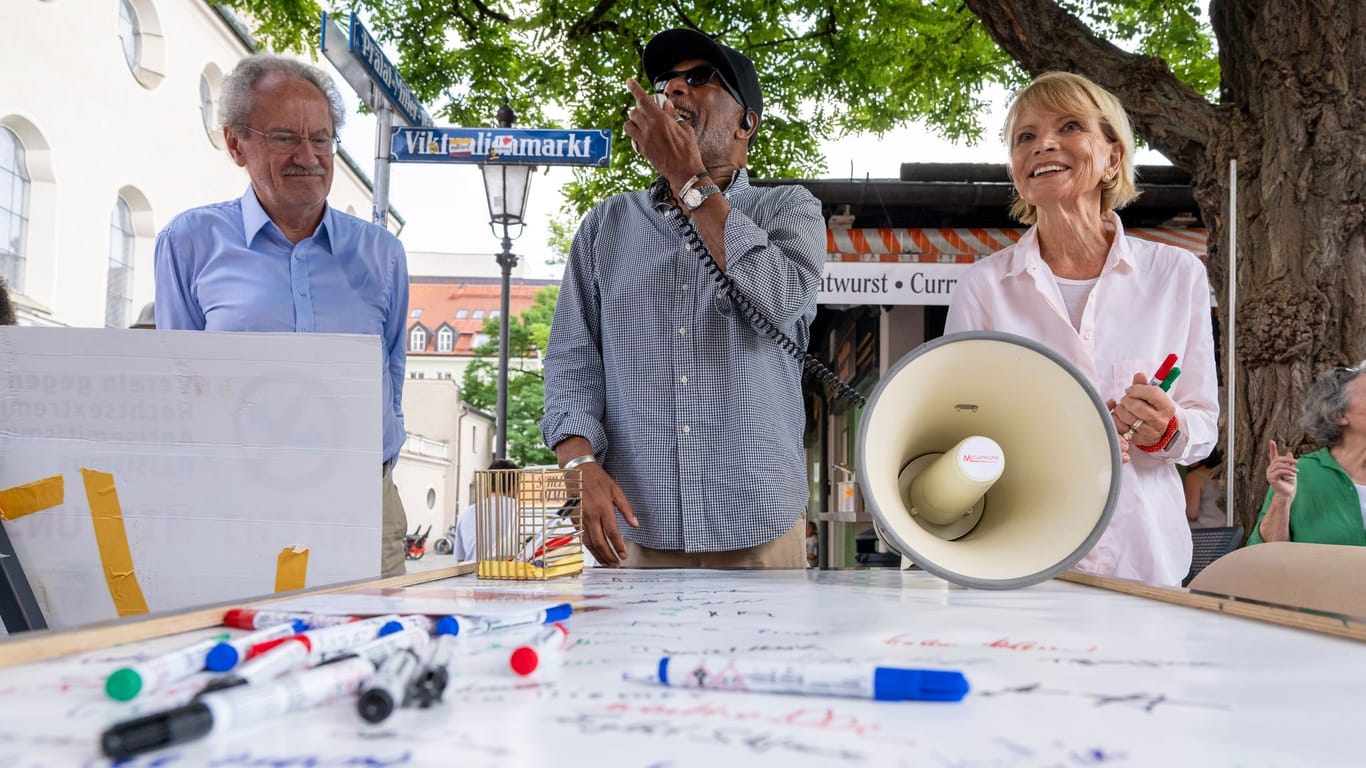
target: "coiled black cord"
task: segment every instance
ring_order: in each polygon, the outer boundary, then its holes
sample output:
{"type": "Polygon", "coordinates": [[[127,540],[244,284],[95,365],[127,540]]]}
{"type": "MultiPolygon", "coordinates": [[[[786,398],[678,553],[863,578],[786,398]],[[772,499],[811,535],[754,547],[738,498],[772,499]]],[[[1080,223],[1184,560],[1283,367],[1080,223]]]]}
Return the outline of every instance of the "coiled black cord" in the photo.
{"type": "Polygon", "coordinates": [[[651,192],[655,206],[666,218],[673,217],[677,219],[679,232],[720,288],[755,329],[775,341],[786,353],[802,364],[802,368],[839,396],[861,407],[866,405],[866,398],[842,380],[820,360],[803,349],[756,308],[730,277],[719,267],[690,218],[685,215],[672,200],[672,194],[667,179],[660,177],[652,184],[651,192]]]}

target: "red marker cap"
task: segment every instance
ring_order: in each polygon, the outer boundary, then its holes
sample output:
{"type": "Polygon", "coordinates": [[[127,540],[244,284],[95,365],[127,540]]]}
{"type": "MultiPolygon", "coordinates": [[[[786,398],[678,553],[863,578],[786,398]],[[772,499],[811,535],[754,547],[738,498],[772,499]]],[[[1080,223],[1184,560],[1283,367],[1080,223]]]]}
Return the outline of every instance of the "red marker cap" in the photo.
{"type": "Polygon", "coordinates": [[[1178,359],[1176,353],[1171,353],[1165,358],[1163,363],[1154,374],[1153,378],[1160,382],[1165,379],[1172,368],[1176,363],[1178,359]]]}

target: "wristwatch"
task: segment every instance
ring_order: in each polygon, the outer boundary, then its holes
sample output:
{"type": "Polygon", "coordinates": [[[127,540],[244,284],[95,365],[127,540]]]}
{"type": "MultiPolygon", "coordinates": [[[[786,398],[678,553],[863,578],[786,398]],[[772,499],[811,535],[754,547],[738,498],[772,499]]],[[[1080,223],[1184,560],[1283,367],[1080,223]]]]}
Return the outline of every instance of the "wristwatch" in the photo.
{"type": "Polygon", "coordinates": [[[700,207],[708,196],[719,193],[721,189],[716,185],[711,183],[699,185],[698,183],[704,179],[710,179],[709,175],[704,172],[694,176],[686,182],[680,191],[678,196],[684,207],[691,212],[700,207]]]}

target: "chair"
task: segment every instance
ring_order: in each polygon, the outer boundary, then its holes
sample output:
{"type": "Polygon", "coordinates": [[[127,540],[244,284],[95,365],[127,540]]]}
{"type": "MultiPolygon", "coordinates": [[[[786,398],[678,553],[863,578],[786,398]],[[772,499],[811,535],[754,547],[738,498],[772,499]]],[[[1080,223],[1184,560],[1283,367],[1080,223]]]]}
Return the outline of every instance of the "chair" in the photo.
{"type": "Polygon", "coordinates": [[[1191,530],[1193,548],[1192,561],[1188,574],[1182,582],[1182,586],[1188,586],[1198,573],[1211,563],[1238,548],[1243,538],[1243,530],[1240,525],[1230,527],[1199,528],[1191,530]]]}
{"type": "Polygon", "coordinates": [[[1366,618],[1366,590],[1360,586],[1366,583],[1366,547],[1290,542],[1269,542],[1239,549],[1211,564],[1190,583],[1190,590],[1220,595],[1228,595],[1281,605],[1366,618]]]}

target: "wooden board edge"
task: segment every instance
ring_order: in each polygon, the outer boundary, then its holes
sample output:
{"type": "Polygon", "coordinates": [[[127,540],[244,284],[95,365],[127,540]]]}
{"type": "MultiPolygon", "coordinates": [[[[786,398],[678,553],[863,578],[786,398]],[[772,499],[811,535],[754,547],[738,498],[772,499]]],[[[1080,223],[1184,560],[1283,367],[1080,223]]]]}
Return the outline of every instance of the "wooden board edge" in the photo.
{"type": "Polygon", "coordinates": [[[326,594],[366,588],[400,588],[460,576],[474,572],[475,562],[467,562],[450,567],[386,578],[362,580],[256,598],[225,602],[211,607],[140,619],[113,621],[89,627],[66,630],[42,630],[15,635],[0,644],[0,668],[22,664],[209,627],[220,626],[226,609],[246,605],[261,605],[299,597],[326,594]]]}
{"type": "Polygon", "coordinates": [[[1060,580],[1192,608],[1328,635],[1366,643],[1366,625],[1345,616],[1320,612],[1315,612],[1232,597],[1151,586],[1139,582],[1072,572],[1066,572],[1056,576],[1060,580]]]}

